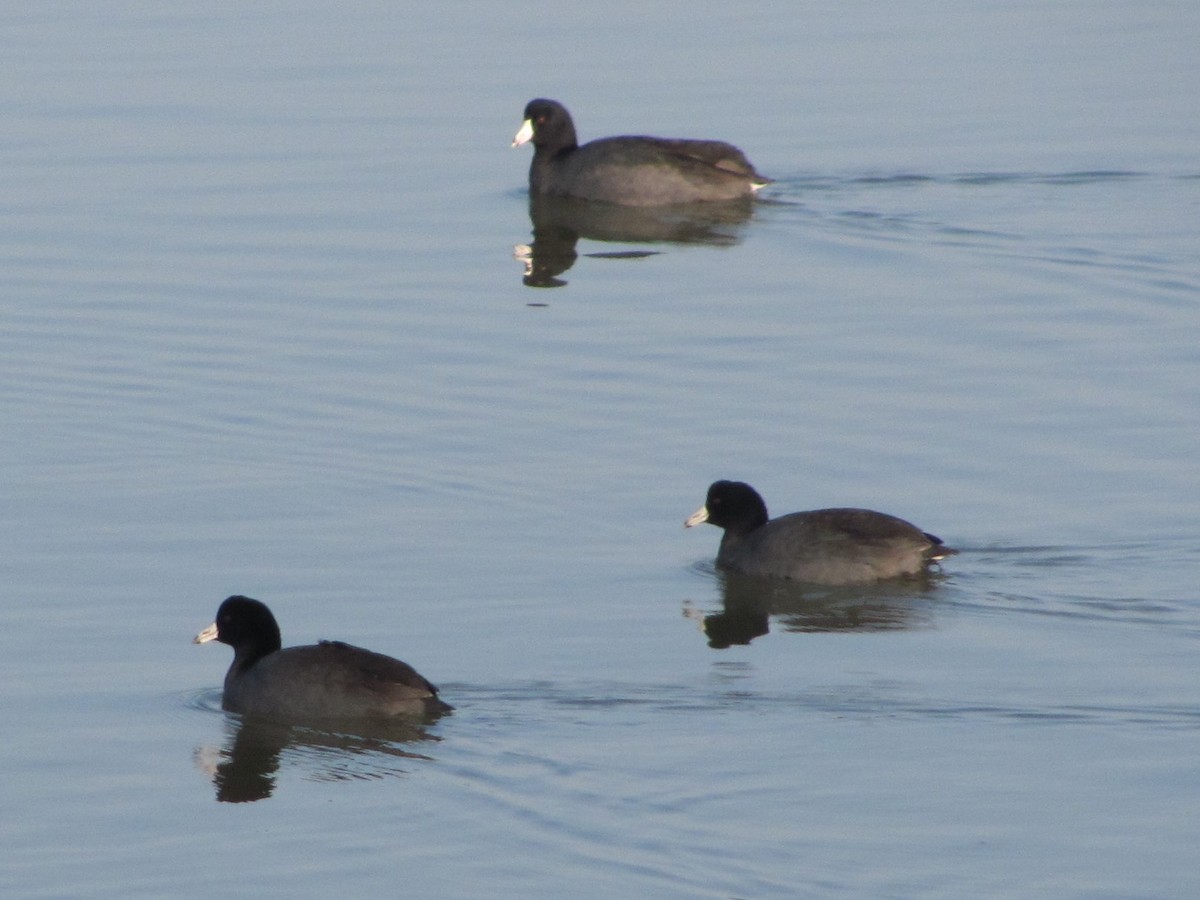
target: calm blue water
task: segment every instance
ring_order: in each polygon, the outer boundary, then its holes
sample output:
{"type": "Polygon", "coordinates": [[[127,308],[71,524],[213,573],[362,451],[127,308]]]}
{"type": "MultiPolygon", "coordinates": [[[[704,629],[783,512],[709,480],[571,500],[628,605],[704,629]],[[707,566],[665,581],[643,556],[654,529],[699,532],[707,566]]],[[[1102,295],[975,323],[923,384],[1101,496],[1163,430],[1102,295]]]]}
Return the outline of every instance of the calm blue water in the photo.
{"type": "Polygon", "coordinates": [[[1195,114],[1200,6],[1125,2],[1079,4],[919,3],[892,9],[845,6],[549,9],[523,3],[410,10],[397,4],[39,4],[0,11],[0,435],[5,740],[0,892],[12,897],[411,895],[421,897],[1194,897],[1200,829],[1200,527],[1200,125],[1195,114]],[[661,234],[592,221],[549,287],[531,287],[513,247],[533,240],[525,187],[529,148],[508,149],[525,101],[540,94],[567,102],[584,138],[624,132],[734,139],[775,183],[750,217],[661,234]],[[289,644],[337,637],[406,659],[439,685],[457,712],[433,725],[378,733],[257,730],[218,709],[229,649],[189,643],[229,593],[256,595],[274,608],[289,644]],[[681,526],[718,476],[753,482],[774,511],[861,504],[905,516],[961,549],[933,585],[748,597],[712,572],[719,532],[681,526]]]}

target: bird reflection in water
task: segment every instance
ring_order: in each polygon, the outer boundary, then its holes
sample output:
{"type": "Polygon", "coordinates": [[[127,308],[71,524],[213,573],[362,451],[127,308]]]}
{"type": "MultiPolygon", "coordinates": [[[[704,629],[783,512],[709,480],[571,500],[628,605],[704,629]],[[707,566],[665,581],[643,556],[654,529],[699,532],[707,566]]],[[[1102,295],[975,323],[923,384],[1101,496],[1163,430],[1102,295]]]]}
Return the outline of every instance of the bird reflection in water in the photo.
{"type": "Polygon", "coordinates": [[[708,639],[709,646],[719,649],[748,644],[756,638],[769,633],[772,617],[778,628],[788,632],[877,631],[928,628],[930,621],[928,602],[937,580],[944,577],[937,573],[850,587],[831,587],[807,585],[785,579],[759,577],[730,572],[716,572],[723,608],[705,615],[689,602],[684,603],[683,616],[697,622],[708,639]]]}
{"type": "Polygon", "coordinates": [[[327,728],[231,714],[226,716],[227,738],[224,747],[202,746],[193,751],[196,765],[212,779],[217,801],[235,803],[258,801],[270,797],[274,792],[278,773],[284,761],[306,772],[305,777],[311,780],[338,781],[373,779],[406,774],[412,761],[432,761],[432,757],[406,749],[404,745],[441,740],[428,732],[420,720],[398,719],[353,723],[349,728],[342,723],[327,728]]]}
{"type": "MultiPolygon", "coordinates": [[[[568,283],[559,276],[573,266],[579,255],[576,246],[580,238],[609,243],[705,245],[727,247],[741,242],[741,226],[751,218],[754,202],[748,197],[735,201],[652,207],[630,207],[558,196],[531,196],[529,207],[533,238],[531,243],[516,246],[514,256],[524,263],[524,284],[531,287],[559,287],[568,283]]],[[[658,251],[647,250],[588,253],[589,258],[634,259],[655,255],[658,251]]]]}

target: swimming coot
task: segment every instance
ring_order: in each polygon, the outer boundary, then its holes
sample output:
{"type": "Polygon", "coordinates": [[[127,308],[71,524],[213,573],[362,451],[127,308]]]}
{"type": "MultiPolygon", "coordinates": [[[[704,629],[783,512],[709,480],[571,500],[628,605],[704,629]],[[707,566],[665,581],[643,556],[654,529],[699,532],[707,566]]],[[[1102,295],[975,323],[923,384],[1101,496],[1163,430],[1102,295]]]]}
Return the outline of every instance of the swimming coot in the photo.
{"type": "Polygon", "coordinates": [[[307,719],[383,717],[398,715],[433,715],[453,709],[437,697],[437,689],[410,666],[394,658],[336,641],[281,649],[281,635],[276,619],[264,603],[244,596],[231,596],[220,605],[214,622],[194,637],[195,644],[216,640],[232,646],[235,656],[224,680],[223,707],[230,711],[300,720],[307,719]]]}
{"type": "Polygon", "coordinates": [[[546,99],[533,99],[525,107],[524,120],[513,141],[513,147],[532,141],[535,150],[530,170],[530,192],[534,195],[558,195],[631,206],[651,206],[746,199],[771,180],[759,175],[740,149],[722,141],[669,139],[641,136],[623,136],[598,139],[579,146],[571,115],[561,103],[546,99]]]}
{"type": "Polygon", "coordinates": [[[826,585],[848,585],[925,572],[929,564],[955,552],[938,538],[897,517],[867,509],[835,508],[792,513],[769,520],[765,503],[756,490],[746,483],[721,480],[711,484],[704,505],[684,521],[685,528],[706,522],[725,529],[715,564],[720,568],[752,575],[785,577],[804,582],[826,585]]]}

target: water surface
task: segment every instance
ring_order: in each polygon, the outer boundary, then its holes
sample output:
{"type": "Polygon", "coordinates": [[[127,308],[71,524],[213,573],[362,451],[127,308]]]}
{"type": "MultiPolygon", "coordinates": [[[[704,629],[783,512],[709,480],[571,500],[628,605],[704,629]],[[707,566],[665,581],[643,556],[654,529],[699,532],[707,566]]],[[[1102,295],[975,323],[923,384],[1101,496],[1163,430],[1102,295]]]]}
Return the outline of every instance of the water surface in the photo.
{"type": "Polygon", "coordinates": [[[457,5],[416,16],[393,4],[238,6],[48,4],[4,11],[0,193],[0,456],[7,601],[0,605],[9,734],[0,762],[8,789],[0,884],[9,897],[409,894],[426,897],[1194,896],[1200,805],[1196,495],[1200,433],[1200,132],[1193,110],[1200,18],[1191,4],[915,4],[896,11],[818,4],[796,14],[705,4],[684,18],[666,8],[548,11],[534,5],[457,5]],[[584,138],[623,132],[732,138],[777,182],[750,214],[658,233],[589,220],[549,287],[531,286],[513,248],[536,237],[524,188],[529,148],[507,148],[526,100],[542,94],[566,101],[584,138]],[[404,658],[437,683],[457,711],[436,723],[385,732],[261,729],[218,708],[228,649],[188,643],[229,593],[257,595],[277,612],[288,644],[336,637],[404,658]],[[933,582],[856,591],[743,593],[712,570],[719,532],[681,526],[718,476],[755,483],[773,511],[862,504],[907,517],[960,549],[933,582]]]}

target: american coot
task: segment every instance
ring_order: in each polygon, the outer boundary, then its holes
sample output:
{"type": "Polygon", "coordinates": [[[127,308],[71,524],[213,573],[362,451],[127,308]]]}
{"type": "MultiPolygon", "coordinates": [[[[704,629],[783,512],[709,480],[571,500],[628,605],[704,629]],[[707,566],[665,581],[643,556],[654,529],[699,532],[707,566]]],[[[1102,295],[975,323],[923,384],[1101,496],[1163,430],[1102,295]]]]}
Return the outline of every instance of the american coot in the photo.
{"type": "Polygon", "coordinates": [[[513,147],[532,141],[535,150],[530,170],[530,192],[535,195],[559,195],[632,206],[648,206],[734,200],[747,197],[770,181],[758,173],[740,149],[722,141],[670,139],[641,136],[625,136],[597,139],[579,147],[572,118],[563,104],[547,99],[533,99],[525,107],[524,120],[513,141],[513,147]]]}
{"type": "Polygon", "coordinates": [[[434,715],[453,708],[438,698],[436,687],[405,663],[391,657],[335,641],[281,649],[281,634],[275,618],[264,603],[242,596],[231,596],[220,605],[214,622],[194,637],[195,644],[216,640],[232,646],[235,656],[224,680],[223,707],[230,711],[298,720],[309,719],[385,717],[397,715],[434,715]]]}
{"type": "Polygon", "coordinates": [[[711,484],[704,505],[684,521],[685,528],[707,522],[724,529],[716,563],[719,568],[753,575],[778,576],[821,585],[847,585],[924,572],[929,564],[955,552],[936,537],[897,517],[865,509],[837,508],[794,513],[770,519],[763,498],[749,484],[722,480],[711,484]]]}

